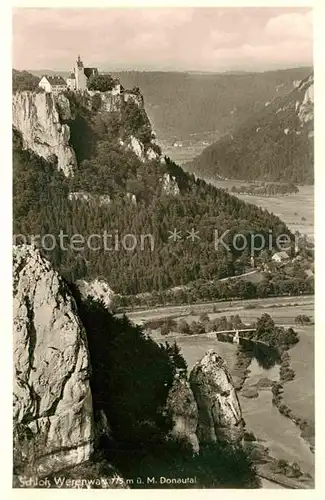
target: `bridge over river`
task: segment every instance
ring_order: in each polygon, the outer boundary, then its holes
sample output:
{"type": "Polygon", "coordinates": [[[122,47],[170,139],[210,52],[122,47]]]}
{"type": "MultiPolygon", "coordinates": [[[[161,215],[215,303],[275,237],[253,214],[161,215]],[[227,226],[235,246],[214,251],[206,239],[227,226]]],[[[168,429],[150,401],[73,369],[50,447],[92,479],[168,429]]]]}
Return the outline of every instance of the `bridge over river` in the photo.
{"type": "Polygon", "coordinates": [[[210,336],[215,335],[219,341],[231,341],[238,344],[248,342],[252,342],[256,344],[262,345],[266,347],[271,347],[269,344],[263,341],[255,339],[251,339],[244,335],[239,335],[243,332],[255,332],[257,328],[249,328],[247,329],[237,329],[217,331],[212,331],[207,334],[210,336]]]}

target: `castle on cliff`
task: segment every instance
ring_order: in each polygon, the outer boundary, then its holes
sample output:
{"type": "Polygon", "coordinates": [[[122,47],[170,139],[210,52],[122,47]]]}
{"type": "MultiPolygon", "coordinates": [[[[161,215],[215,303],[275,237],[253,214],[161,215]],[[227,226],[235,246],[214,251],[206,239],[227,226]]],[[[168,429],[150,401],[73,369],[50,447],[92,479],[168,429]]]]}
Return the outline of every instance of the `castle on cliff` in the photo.
{"type": "MultiPolygon", "coordinates": [[[[76,92],[82,92],[87,90],[87,82],[90,77],[99,75],[98,68],[94,67],[84,67],[83,61],[81,59],[79,54],[72,72],[66,80],[61,75],[43,75],[39,83],[39,87],[43,89],[47,93],[51,93],[57,95],[68,90],[76,92]]],[[[124,89],[118,79],[115,79],[111,90],[107,92],[114,96],[121,96],[121,99],[125,102],[132,100],[132,101],[137,103],[141,107],[143,107],[143,96],[138,88],[134,88],[130,90],[124,89]]]]}
{"type": "Polygon", "coordinates": [[[57,94],[66,90],[78,91],[82,91],[87,89],[87,82],[89,78],[93,75],[98,76],[98,69],[94,67],[85,67],[79,54],[77,60],[72,72],[66,80],[61,76],[54,75],[54,76],[43,75],[39,83],[39,87],[43,88],[47,92],[57,94]]]}
{"type": "Polygon", "coordinates": [[[93,75],[98,76],[98,69],[94,67],[89,67],[85,68],[79,54],[77,59],[76,64],[72,72],[66,81],[67,87],[69,90],[73,90],[80,91],[87,89],[87,82],[89,78],[93,75]]]}

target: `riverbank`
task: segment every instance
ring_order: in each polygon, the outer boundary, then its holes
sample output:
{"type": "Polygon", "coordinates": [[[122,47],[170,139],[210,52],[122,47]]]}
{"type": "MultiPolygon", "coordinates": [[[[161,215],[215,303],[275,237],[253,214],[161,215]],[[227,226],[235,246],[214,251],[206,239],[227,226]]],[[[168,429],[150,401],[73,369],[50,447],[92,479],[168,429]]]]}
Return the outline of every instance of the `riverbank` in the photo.
{"type": "Polygon", "coordinates": [[[301,476],[294,479],[297,485],[301,484],[306,486],[300,486],[312,488],[314,484],[314,458],[308,446],[302,438],[298,429],[294,423],[283,415],[272,403],[272,388],[274,383],[280,383],[280,366],[277,364],[267,370],[258,365],[257,359],[253,359],[249,368],[249,375],[246,379],[242,389],[237,392],[242,409],[247,431],[251,433],[250,444],[256,448],[255,461],[258,465],[263,465],[263,470],[268,473],[270,480],[274,473],[278,477],[287,479],[288,475],[293,475],[292,464],[299,464],[295,468],[301,476]],[[279,469],[279,464],[283,463],[283,467],[279,469]]]}
{"type": "Polygon", "coordinates": [[[296,414],[284,401],[284,390],[285,384],[295,378],[295,373],[291,366],[290,361],[291,359],[289,354],[286,352],[281,356],[280,375],[280,382],[273,383],[272,388],[272,403],[277,407],[279,412],[292,421],[301,431],[301,436],[308,444],[312,453],[315,453],[315,430],[314,426],[310,425],[307,420],[296,414]]]}
{"type": "Polygon", "coordinates": [[[304,482],[300,480],[289,478],[283,475],[279,475],[269,470],[268,466],[259,465],[257,468],[257,472],[259,477],[266,480],[271,483],[265,487],[262,480],[262,487],[272,488],[276,487],[273,485],[278,485],[279,488],[294,489],[309,489],[314,487],[313,483],[309,483],[308,479],[304,482]]]}

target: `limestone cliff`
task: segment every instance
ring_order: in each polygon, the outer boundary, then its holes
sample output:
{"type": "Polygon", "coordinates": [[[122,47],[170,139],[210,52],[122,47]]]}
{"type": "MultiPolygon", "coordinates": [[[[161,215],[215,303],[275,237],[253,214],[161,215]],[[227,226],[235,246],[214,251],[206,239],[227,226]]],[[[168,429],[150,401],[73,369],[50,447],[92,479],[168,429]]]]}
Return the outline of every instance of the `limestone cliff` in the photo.
{"type": "Polygon", "coordinates": [[[198,408],[198,420],[197,435],[200,443],[206,443],[220,441],[236,442],[241,440],[243,436],[243,420],[240,406],[231,376],[225,361],[212,350],[209,350],[201,361],[197,362],[193,368],[190,375],[190,385],[194,395],[198,408]]]}
{"type": "MultiPolygon", "coordinates": [[[[55,102],[55,98],[53,94],[47,94],[43,92],[36,92],[26,91],[13,94],[12,101],[12,112],[13,126],[21,133],[23,141],[23,147],[32,151],[47,160],[56,157],[58,168],[67,176],[71,176],[77,165],[75,153],[69,143],[70,137],[70,130],[67,124],[61,123],[59,114],[55,102]]],[[[70,119],[70,110],[69,101],[62,94],[57,98],[59,101],[59,105],[66,119],[70,119]]]]}
{"type": "Polygon", "coordinates": [[[312,74],[308,79],[301,82],[298,88],[301,93],[303,94],[303,98],[301,102],[297,101],[296,104],[296,110],[302,126],[306,124],[311,123],[311,129],[309,132],[309,137],[313,137],[314,104],[314,78],[312,74]]]}
{"type": "MultiPolygon", "coordinates": [[[[73,124],[76,119],[78,106],[84,108],[88,115],[88,128],[92,127],[92,121],[108,113],[115,114],[121,118],[125,109],[130,101],[140,108],[150,127],[149,121],[144,110],[143,98],[139,93],[139,99],[131,98],[132,94],[128,97],[123,94],[115,94],[108,92],[85,91],[77,96],[72,93],[56,95],[39,91],[25,91],[12,94],[12,110],[13,126],[22,136],[24,149],[28,149],[47,160],[56,159],[58,168],[67,176],[73,176],[77,167],[76,151],[74,149],[73,142],[70,138],[73,124]]],[[[159,149],[153,138],[145,145],[131,133],[125,134],[124,128],[129,125],[127,123],[120,125],[124,140],[120,139],[120,144],[126,148],[133,151],[142,162],[160,158],[159,149]]]]}
{"type": "Polygon", "coordinates": [[[172,418],[174,425],[171,435],[175,438],[185,440],[192,448],[195,453],[199,452],[199,444],[196,432],[198,421],[198,410],[196,402],[188,381],[185,376],[181,374],[177,374],[168,395],[167,404],[167,408],[172,418]]]}
{"type": "Polygon", "coordinates": [[[13,257],[14,323],[13,347],[14,351],[13,416],[15,468],[19,470],[27,467],[35,474],[46,474],[87,461],[93,450],[93,418],[92,399],[89,382],[90,371],[86,335],[77,314],[75,302],[59,275],[52,269],[50,263],[41,257],[35,248],[24,245],[14,248],[13,257]]]}
{"type": "Polygon", "coordinates": [[[96,105],[98,111],[113,112],[118,112],[120,111],[124,101],[122,94],[112,94],[112,92],[87,91],[83,93],[85,97],[89,96],[88,103],[88,108],[93,110],[94,99],[97,99],[97,107],[96,105]]]}

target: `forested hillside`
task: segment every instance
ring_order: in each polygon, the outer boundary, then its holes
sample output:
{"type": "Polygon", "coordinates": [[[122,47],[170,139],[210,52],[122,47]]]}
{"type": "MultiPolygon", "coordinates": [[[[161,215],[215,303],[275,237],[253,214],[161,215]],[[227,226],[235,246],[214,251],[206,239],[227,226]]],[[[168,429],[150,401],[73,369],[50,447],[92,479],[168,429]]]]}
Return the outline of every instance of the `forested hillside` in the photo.
{"type": "MultiPolygon", "coordinates": [[[[87,202],[80,200],[70,200],[68,195],[75,182],[81,188],[86,181],[88,190],[97,192],[100,179],[105,190],[105,177],[97,177],[105,168],[94,161],[88,163],[86,178],[81,173],[71,180],[67,179],[50,164],[28,151],[22,150],[19,134],[14,133],[13,165],[14,187],[14,233],[24,235],[53,235],[57,244],[52,250],[53,237],[44,237],[45,244],[50,250],[45,253],[66,278],[73,281],[79,278],[104,278],[116,292],[129,294],[162,289],[200,279],[221,278],[241,272],[249,260],[248,248],[245,252],[237,251],[233,245],[233,235],[240,232],[248,236],[252,233],[269,234],[270,229],[273,233],[273,242],[280,233],[289,232],[282,221],[273,215],[211,186],[200,180],[196,181],[168,160],[163,168],[158,161],[133,165],[127,172],[128,179],[136,179],[137,167],[141,172],[149,171],[152,184],[145,182],[135,205],[125,197],[126,192],[121,183],[110,204],[101,203],[100,199],[94,197],[87,202]],[[66,243],[63,251],[60,244],[60,233],[67,235],[65,242],[71,241],[72,234],[82,235],[85,242],[90,235],[112,234],[108,249],[103,246],[103,239],[96,239],[97,250],[89,248],[86,243],[74,249],[66,243]],[[171,196],[159,190],[159,179],[165,170],[176,178],[181,190],[178,196],[171,196]],[[136,247],[132,250],[123,247],[120,240],[127,234],[132,234],[136,239],[136,247]],[[229,244],[229,252],[222,245],[214,246],[215,229],[219,231],[219,235],[228,230],[224,241],[229,244]],[[174,241],[170,234],[176,227],[182,237],[174,241]],[[198,232],[199,238],[188,238],[192,228],[198,232]],[[141,246],[141,235],[152,235],[145,237],[141,246]]],[[[117,165],[123,159],[113,150],[110,162],[106,160],[106,178],[115,178],[117,165]]]]}
{"type": "Polygon", "coordinates": [[[194,160],[185,165],[185,169],[209,179],[228,178],[248,180],[281,181],[289,181],[300,184],[313,182],[314,147],[313,142],[313,77],[309,76],[301,82],[301,84],[285,96],[278,97],[261,111],[255,114],[234,129],[235,130],[207,148],[194,160]]]}
{"type": "Polygon", "coordinates": [[[113,73],[127,89],[139,85],[144,96],[148,114],[159,139],[171,141],[175,139],[182,140],[191,138],[193,134],[201,135],[207,132],[215,131],[216,138],[230,131],[237,124],[264,107],[266,102],[271,101],[276,96],[283,96],[292,89],[294,81],[301,80],[310,74],[312,68],[293,68],[293,69],[270,71],[262,73],[225,74],[197,74],[193,73],[149,72],[129,71],[113,73]]]}

